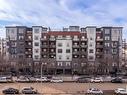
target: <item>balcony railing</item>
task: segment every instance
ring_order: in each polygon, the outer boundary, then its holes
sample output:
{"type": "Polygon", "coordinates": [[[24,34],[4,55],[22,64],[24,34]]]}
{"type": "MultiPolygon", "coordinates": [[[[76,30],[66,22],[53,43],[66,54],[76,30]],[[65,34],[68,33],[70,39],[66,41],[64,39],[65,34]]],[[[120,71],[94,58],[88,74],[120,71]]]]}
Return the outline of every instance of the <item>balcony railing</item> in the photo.
{"type": "Polygon", "coordinates": [[[103,38],[97,38],[96,41],[103,41],[103,38]]]}
{"type": "Polygon", "coordinates": [[[79,48],[79,45],[74,45],[71,47],[75,48],[79,48]]]}
{"type": "Polygon", "coordinates": [[[83,48],[87,48],[87,45],[79,45],[83,48]]]}
{"type": "Polygon", "coordinates": [[[81,38],[81,41],[87,41],[87,38],[83,38],[85,39],[81,38]]]}
{"type": "Polygon", "coordinates": [[[96,48],[103,48],[103,45],[96,45],[96,48]]]}

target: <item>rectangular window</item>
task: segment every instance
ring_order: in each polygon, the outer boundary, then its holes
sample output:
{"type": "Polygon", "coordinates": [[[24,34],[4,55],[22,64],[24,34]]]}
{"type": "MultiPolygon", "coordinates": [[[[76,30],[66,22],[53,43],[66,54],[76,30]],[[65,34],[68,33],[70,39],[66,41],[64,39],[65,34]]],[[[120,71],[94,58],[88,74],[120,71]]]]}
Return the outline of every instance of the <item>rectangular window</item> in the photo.
{"type": "Polygon", "coordinates": [[[35,33],[39,33],[39,29],[34,29],[35,33]]]}
{"type": "Polygon", "coordinates": [[[58,49],[58,53],[62,53],[62,49],[58,49]]]}
{"type": "Polygon", "coordinates": [[[89,56],[89,60],[93,60],[94,57],[93,56],[89,56]]]}
{"type": "Polygon", "coordinates": [[[35,35],[34,38],[34,40],[39,40],[39,37],[35,35]]]}
{"type": "Polygon", "coordinates": [[[105,36],[105,40],[110,40],[110,37],[109,36],[105,36]]]}
{"type": "Polygon", "coordinates": [[[66,66],[70,66],[71,65],[70,62],[66,62],[66,66]]]}
{"type": "Polygon", "coordinates": [[[90,48],[89,53],[93,53],[93,49],[91,49],[90,48]]]}
{"type": "Polygon", "coordinates": [[[70,53],[70,49],[66,49],[66,53],[70,53]]]}
{"type": "Polygon", "coordinates": [[[58,56],[59,59],[63,58],[61,57],[63,56],[58,56]]]}
{"type": "Polygon", "coordinates": [[[69,60],[71,58],[68,56],[66,56],[66,59],[69,60]]]}
{"type": "Polygon", "coordinates": [[[109,47],[110,45],[110,43],[105,43],[105,47],[109,47]]]}
{"type": "Polygon", "coordinates": [[[39,55],[35,55],[35,57],[34,55],[35,59],[39,59],[39,55]]]}
{"type": "Polygon", "coordinates": [[[58,46],[61,47],[62,47],[62,43],[58,43],[58,46]]]}
{"type": "Polygon", "coordinates": [[[110,34],[110,30],[109,29],[105,29],[105,34],[110,34]]]}
{"type": "Polygon", "coordinates": [[[58,66],[62,66],[62,62],[58,62],[57,64],[58,66]]]}
{"type": "Polygon", "coordinates": [[[35,46],[39,46],[39,43],[37,42],[34,43],[35,46]]]}
{"type": "Polygon", "coordinates": [[[38,53],[39,51],[39,49],[34,49],[35,53],[38,53]]]}
{"type": "Polygon", "coordinates": [[[23,40],[24,38],[24,36],[19,36],[19,40],[23,40]]]}
{"type": "Polygon", "coordinates": [[[32,38],[32,36],[28,36],[28,39],[31,40],[32,38]]]}

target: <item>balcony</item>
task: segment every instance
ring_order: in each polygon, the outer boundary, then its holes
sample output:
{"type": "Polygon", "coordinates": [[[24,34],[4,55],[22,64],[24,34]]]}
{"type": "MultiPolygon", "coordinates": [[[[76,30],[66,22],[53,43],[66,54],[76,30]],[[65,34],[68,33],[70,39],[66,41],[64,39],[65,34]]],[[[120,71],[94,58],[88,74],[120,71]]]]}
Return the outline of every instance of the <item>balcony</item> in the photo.
{"type": "Polygon", "coordinates": [[[79,48],[79,45],[74,45],[71,47],[75,48],[79,48]]]}
{"type": "Polygon", "coordinates": [[[87,55],[87,51],[81,51],[80,54],[87,55]]]}
{"type": "Polygon", "coordinates": [[[81,38],[81,41],[87,41],[87,38],[83,38],[85,39],[81,38]]]}
{"type": "Polygon", "coordinates": [[[25,41],[32,41],[32,39],[26,38],[25,41]]]}
{"type": "Polygon", "coordinates": [[[97,55],[103,55],[103,52],[101,50],[100,52],[96,52],[97,55]]]}
{"type": "Polygon", "coordinates": [[[25,48],[32,48],[32,45],[25,45],[25,48]]]}
{"type": "Polygon", "coordinates": [[[97,38],[96,41],[103,41],[103,38],[97,38]]]}
{"type": "Polygon", "coordinates": [[[50,46],[48,45],[41,45],[41,48],[48,48],[50,46]]]}
{"type": "Polygon", "coordinates": [[[47,54],[49,52],[47,51],[42,51],[41,54],[47,54]]]}
{"type": "Polygon", "coordinates": [[[80,54],[80,51],[73,51],[72,54],[80,54]]]}
{"type": "Polygon", "coordinates": [[[32,54],[32,51],[26,51],[25,54],[32,54]]]}
{"type": "Polygon", "coordinates": [[[79,38],[73,38],[73,41],[79,41],[79,38]]]}
{"type": "Polygon", "coordinates": [[[115,45],[112,45],[112,48],[117,48],[119,46],[115,45]]]}
{"type": "Polygon", "coordinates": [[[103,45],[96,45],[96,48],[103,48],[103,45]]]}
{"type": "Polygon", "coordinates": [[[48,39],[51,41],[55,41],[57,39],[53,38],[48,39]]]}
{"type": "Polygon", "coordinates": [[[50,45],[49,48],[56,48],[56,45],[50,45]]]}
{"type": "Polygon", "coordinates": [[[80,45],[82,49],[83,48],[87,48],[87,45],[80,45]]]}
{"type": "Polygon", "coordinates": [[[47,41],[49,39],[45,38],[41,38],[41,41],[47,41]]]}

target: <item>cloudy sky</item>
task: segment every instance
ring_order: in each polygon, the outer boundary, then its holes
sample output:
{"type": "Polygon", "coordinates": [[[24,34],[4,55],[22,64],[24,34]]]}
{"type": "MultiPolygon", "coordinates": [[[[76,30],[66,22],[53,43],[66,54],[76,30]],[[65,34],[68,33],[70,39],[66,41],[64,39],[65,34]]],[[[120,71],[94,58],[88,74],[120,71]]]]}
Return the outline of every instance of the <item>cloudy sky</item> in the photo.
{"type": "Polygon", "coordinates": [[[126,34],[127,28],[127,0],[0,0],[0,35],[1,37],[5,37],[5,28],[3,27],[10,25],[22,25],[27,26],[38,25],[50,27],[54,29],[60,29],[64,27],[68,27],[70,25],[78,25],[83,27],[92,25],[100,27],[103,26],[120,26],[124,27],[123,35],[125,39],[126,36],[127,38],[127,32],[126,34]]]}

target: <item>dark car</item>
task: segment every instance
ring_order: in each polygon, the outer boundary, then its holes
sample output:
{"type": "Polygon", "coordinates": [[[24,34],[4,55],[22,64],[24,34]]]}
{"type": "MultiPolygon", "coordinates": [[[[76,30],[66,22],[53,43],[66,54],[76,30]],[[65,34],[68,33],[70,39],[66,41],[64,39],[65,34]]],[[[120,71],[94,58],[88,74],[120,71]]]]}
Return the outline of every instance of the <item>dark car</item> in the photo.
{"type": "Polygon", "coordinates": [[[121,78],[115,78],[110,81],[113,83],[122,83],[123,82],[121,78]]]}
{"type": "Polygon", "coordinates": [[[23,87],[22,93],[25,94],[37,94],[37,90],[33,90],[35,89],[32,87],[25,87],[24,89],[23,87]]]}
{"type": "Polygon", "coordinates": [[[89,79],[87,78],[78,78],[76,81],[76,82],[81,83],[85,83],[89,82],[89,79]]]}
{"type": "Polygon", "coordinates": [[[8,88],[2,91],[4,94],[19,94],[19,90],[14,88],[8,88]]]}

